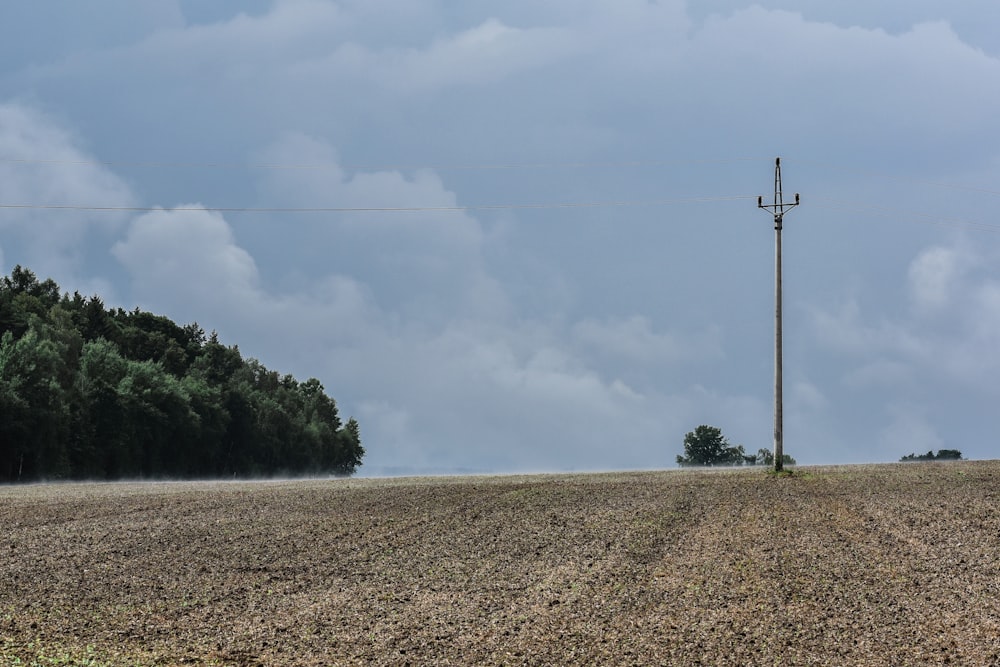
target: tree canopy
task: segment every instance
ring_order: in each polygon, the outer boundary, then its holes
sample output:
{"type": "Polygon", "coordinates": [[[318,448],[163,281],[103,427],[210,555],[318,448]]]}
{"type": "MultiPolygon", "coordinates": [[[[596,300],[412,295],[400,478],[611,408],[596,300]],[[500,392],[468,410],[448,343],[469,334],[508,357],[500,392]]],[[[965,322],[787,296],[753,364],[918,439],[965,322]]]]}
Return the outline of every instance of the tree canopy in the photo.
{"type": "Polygon", "coordinates": [[[706,425],[700,425],[693,431],[686,434],[684,440],[684,456],[677,455],[677,463],[682,466],[712,466],[743,465],[745,453],[742,446],[731,446],[719,428],[706,425]]]}
{"type": "Polygon", "coordinates": [[[30,270],[16,266],[9,277],[0,277],[0,482],[64,479],[239,477],[306,474],[352,475],[364,457],[359,424],[352,418],[342,424],[336,404],[315,377],[303,382],[267,369],[256,359],[244,359],[237,346],[222,345],[214,331],[209,337],[197,323],[180,326],[168,319],[142,310],[107,309],[99,297],[63,294],[52,280],[40,281],[30,270]]]}

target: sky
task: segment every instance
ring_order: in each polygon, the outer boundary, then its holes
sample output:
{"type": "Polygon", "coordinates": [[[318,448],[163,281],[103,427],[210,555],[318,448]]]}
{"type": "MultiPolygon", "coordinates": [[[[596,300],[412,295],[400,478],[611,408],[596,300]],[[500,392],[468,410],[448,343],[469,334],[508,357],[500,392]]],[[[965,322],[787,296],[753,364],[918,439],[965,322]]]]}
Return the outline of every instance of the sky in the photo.
{"type": "Polygon", "coordinates": [[[711,424],[749,452],[773,446],[774,235],[772,219],[756,202],[774,198],[774,159],[780,156],[785,200],[800,192],[802,203],[783,218],[784,450],[802,464],[882,462],[941,448],[960,449],[967,458],[997,458],[1000,427],[1000,5],[993,0],[889,3],[770,0],[508,0],[502,3],[474,0],[50,0],[0,4],[0,272],[18,265],[112,306],[137,307],[205,328],[275,371],[320,380],[346,416],[361,423],[365,475],[583,471],[673,468],[686,432],[711,424]]]}

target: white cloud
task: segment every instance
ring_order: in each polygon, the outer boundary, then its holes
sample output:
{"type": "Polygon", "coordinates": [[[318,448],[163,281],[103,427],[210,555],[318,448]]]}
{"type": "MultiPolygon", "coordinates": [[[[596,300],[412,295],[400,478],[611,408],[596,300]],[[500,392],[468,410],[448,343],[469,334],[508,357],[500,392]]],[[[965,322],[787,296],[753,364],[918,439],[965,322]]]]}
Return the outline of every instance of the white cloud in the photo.
{"type": "Polygon", "coordinates": [[[906,282],[915,309],[893,313],[881,313],[873,325],[862,311],[858,299],[849,299],[835,312],[814,308],[811,315],[812,327],[820,344],[845,356],[860,365],[846,370],[843,378],[847,385],[857,387],[881,384],[904,384],[928,373],[933,377],[942,375],[958,383],[980,386],[1000,368],[1000,355],[995,350],[1000,337],[1000,288],[1000,280],[993,277],[982,254],[974,250],[962,239],[949,246],[936,245],[919,252],[910,265],[906,282]]]}
{"type": "Polygon", "coordinates": [[[925,355],[925,342],[906,327],[884,315],[878,318],[877,324],[869,324],[869,316],[863,314],[859,301],[854,297],[843,302],[835,313],[819,308],[811,308],[810,323],[817,340],[820,344],[842,352],[863,358],[886,353],[911,357],[921,357],[925,355]]]}
{"type": "MultiPolygon", "coordinates": [[[[35,109],[20,103],[0,104],[0,149],[4,158],[0,165],[0,197],[8,204],[55,204],[126,205],[132,201],[131,193],[121,179],[99,164],[94,164],[91,157],[78,147],[78,141],[54,119],[35,109]]],[[[7,215],[3,223],[7,227],[31,224],[42,218],[55,218],[52,212],[24,209],[15,216],[7,215]]],[[[69,232],[92,213],[68,212],[71,223],[63,223],[58,229],[62,232],[69,232]]],[[[107,224],[107,218],[120,220],[123,216],[100,215],[90,224],[107,224]]],[[[72,243],[82,234],[82,230],[66,241],[53,233],[52,240],[57,243],[72,243]]]]}
{"type": "Polygon", "coordinates": [[[1000,106],[1000,92],[982,82],[997,79],[1000,61],[963,42],[944,22],[923,22],[897,33],[810,20],[797,12],[736,7],[698,24],[683,1],[645,2],[506,3],[502,6],[451,8],[444,4],[392,3],[392,9],[378,12],[362,3],[297,0],[274,3],[269,12],[253,16],[233,12],[229,21],[157,31],[140,44],[81,55],[32,73],[27,82],[55,96],[74,93],[68,82],[128,100],[129,109],[158,101],[142,115],[166,124],[187,125],[177,109],[199,108],[200,129],[224,136],[236,126],[257,133],[286,129],[328,134],[342,147],[353,138],[366,149],[376,144],[388,155],[404,141],[425,156],[445,147],[452,156],[468,145],[492,157],[516,146],[522,153],[650,147],[659,150],[699,146],[705,154],[770,144],[816,147],[833,135],[848,149],[865,142],[879,150],[932,148],[987,132],[1000,106]],[[775,104],[770,89],[793,91],[775,104]],[[684,126],[684,139],[667,129],[684,126]]]}
{"type": "Polygon", "coordinates": [[[991,252],[987,243],[973,246],[964,238],[959,238],[950,245],[936,245],[920,253],[911,264],[909,274],[910,287],[919,318],[907,324],[915,330],[920,328],[924,337],[928,340],[926,357],[922,361],[961,382],[973,383],[978,386],[990,386],[995,375],[1000,369],[1000,354],[997,350],[1000,343],[1000,276],[993,268],[996,264],[996,252],[991,252]]]}
{"type": "Polygon", "coordinates": [[[951,304],[956,297],[955,290],[957,284],[969,270],[976,267],[977,260],[967,248],[936,246],[925,250],[914,259],[909,268],[909,279],[911,296],[917,309],[922,312],[933,312],[951,304]]]}
{"type": "Polygon", "coordinates": [[[478,25],[443,39],[438,39],[423,49],[365,55],[365,69],[374,69],[375,77],[388,88],[402,92],[427,92],[447,86],[466,85],[478,87],[491,85],[504,78],[523,71],[543,68],[552,61],[564,59],[575,50],[570,34],[563,29],[541,28],[521,29],[510,27],[492,18],[478,25]]]}
{"type": "MultiPolygon", "coordinates": [[[[19,103],[0,104],[0,185],[0,202],[13,205],[75,205],[128,206],[135,202],[128,186],[110,170],[92,161],[92,157],[79,146],[79,141],[56,120],[32,107],[19,103]]],[[[7,260],[28,266],[38,274],[52,277],[61,282],[70,280],[78,271],[88,236],[112,234],[124,221],[126,215],[107,211],[64,210],[17,208],[0,211],[0,229],[4,234],[7,260]]]]}
{"type": "Polygon", "coordinates": [[[917,153],[921,158],[904,169],[925,169],[950,148],[953,159],[980,160],[989,148],[976,141],[1000,109],[1000,88],[982,84],[1000,78],[1000,61],[963,42],[944,22],[921,23],[898,35],[876,28],[845,27],[806,20],[798,13],[766,10],[757,6],[710,18],[692,40],[689,59],[700,62],[689,88],[700,97],[696,108],[736,130],[769,134],[777,144],[820,155],[822,145],[828,149],[824,158],[847,159],[865,150],[885,157],[917,153]],[[954,150],[961,144],[963,156],[956,156],[954,150]]]}
{"type": "Polygon", "coordinates": [[[367,211],[343,213],[325,217],[320,224],[296,221],[304,242],[314,247],[326,247],[331,250],[321,256],[325,266],[317,270],[328,271],[331,261],[377,289],[386,307],[402,307],[414,317],[439,317],[443,308],[458,316],[504,316],[509,310],[508,298],[495,279],[486,271],[483,252],[487,237],[480,221],[461,208],[455,193],[447,189],[438,173],[423,168],[408,176],[397,170],[357,171],[349,173],[337,164],[336,152],[326,143],[295,132],[279,139],[259,153],[264,162],[309,164],[316,168],[301,170],[273,170],[264,175],[260,190],[273,202],[296,206],[351,208],[425,208],[430,210],[391,212],[367,211]]]}
{"type": "MultiPolygon", "coordinates": [[[[236,92],[236,86],[267,84],[299,95],[316,91],[294,90],[303,85],[323,87],[341,82],[396,93],[421,93],[451,86],[488,85],[511,75],[567,58],[576,50],[571,35],[561,28],[534,27],[516,28],[490,17],[478,24],[441,34],[406,49],[381,42],[384,21],[400,21],[401,13],[397,7],[374,18],[370,9],[321,0],[287,0],[275,3],[269,12],[259,15],[238,14],[228,21],[160,30],[139,43],[40,68],[38,74],[48,76],[107,66],[114,62],[145,62],[161,77],[194,77],[195,81],[236,92]]],[[[404,8],[402,14],[421,14],[417,10],[404,8]]]]}
{"type": "Polygon", "coordinates": [[[246,251],[236,245],[230,228],[221,214],[205,210],[195,203],[170,210],[158,210],[141,215],[132,222],[125,239],[115,244],[111,252],[130,272],[135,279],[134,290],[139,293],[167,288],[181,303],[194,297],[205,306],[220,307],[233,303],[246,308],[254,301],[258,277],[255,262],[246,251]]]}
{"type": "Polygon", "coordinates": [[[314,357],[316,349],[330,348],[365,337],[370,318],[378,317],[366,288],[348,277],[332,273],[312,283],[310,288],[295,294],[282,294],[262,285],[255,260],[236,240],[230,226],[221,214],[190,205],[143,214],[134,220],[125,238],[113,247],[112,252],[132,276],[132,295],[146,308],[165,313],[181,321],[197,321],[226,334],[227,342],[237,342],[253,356],[263,357],[266,350],[288,346],[274,356],[293,361],[314,357]]]}

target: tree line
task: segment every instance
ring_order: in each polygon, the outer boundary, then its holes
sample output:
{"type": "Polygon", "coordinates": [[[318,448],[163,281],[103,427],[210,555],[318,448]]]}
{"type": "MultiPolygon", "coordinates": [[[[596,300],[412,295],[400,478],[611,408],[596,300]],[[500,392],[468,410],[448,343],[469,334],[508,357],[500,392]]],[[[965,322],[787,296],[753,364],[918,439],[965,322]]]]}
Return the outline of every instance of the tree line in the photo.
{"type": "Polygon", "coordinates": [[[302,382],[270,370],[253,358],[244,359],[236,345],[226,346],[195,323],[180,327],[168,318],[137,309],[106,308],[100,297],[63,294],[53,280],[40,281],[30,270],[18,266],[0,280],[0,483],[52,479],[205,478],[316,474],[351,475],[361,463],[364,454],[358,422],[352,418],[342,424],[336,403],[316,378],[302,382]]]}
{"type": "Polygon", "coordinates": [[[959,450],[949,449],[941,449],[935,454],[932,450],[920,455],[912,453],[904,456],[899,460],[902,462],[927,461],[962,460],[962,454],[959,450]]]}

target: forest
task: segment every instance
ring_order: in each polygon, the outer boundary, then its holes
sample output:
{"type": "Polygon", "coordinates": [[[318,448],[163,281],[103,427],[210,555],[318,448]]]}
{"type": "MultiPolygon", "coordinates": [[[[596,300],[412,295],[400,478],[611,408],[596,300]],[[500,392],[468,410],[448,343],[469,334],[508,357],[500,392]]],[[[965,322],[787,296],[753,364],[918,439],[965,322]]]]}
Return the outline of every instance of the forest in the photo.
{"type": "Polygon", "coordinates": [[[31,270],[16,266],[9,276],[0,277],[0,483],[71,479],[155,479],[240,478],[294,475],[352,475],[365,456],[356,419],[341,421],[335,401],[315,377],[302,382],[270,370],[255,359],[243,357],[237,345],[223,345],[214,331],[209,335],[196,323],[180,326],[168,318],[137,309],[107,308],[100,297],[63,293],[52,279],[40,281],[31,270]]]}

